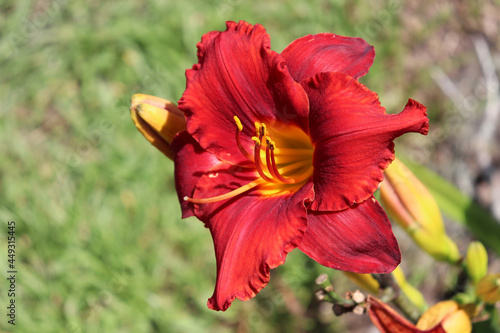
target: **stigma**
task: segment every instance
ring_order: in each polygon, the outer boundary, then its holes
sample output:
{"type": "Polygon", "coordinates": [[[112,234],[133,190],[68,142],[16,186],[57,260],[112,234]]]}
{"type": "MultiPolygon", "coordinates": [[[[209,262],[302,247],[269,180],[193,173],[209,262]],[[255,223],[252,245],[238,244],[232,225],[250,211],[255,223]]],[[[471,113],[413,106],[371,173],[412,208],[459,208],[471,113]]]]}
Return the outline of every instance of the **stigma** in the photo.
{"type": "Polygon", "coordinates": [[[234,116],[235,127],[235,142],[240,151],[253,166],[258,174],[258,178],[251,182],[222,195],[206,198],[196,198],[184,197],[184,201],[200,204],[222,201],[237,196],[253,189],[259,194],[265,196],[277,195],[281,193],[288,193],[297,191],[313,174],[312,158],[314,150],[308,135],[296,126],[288,125],[269,127],[264,123],[255,122],[255,135],[250,138],[254,142],[253,151],[248,152],[242,143],[240,134],[243,130],[243,125],[238,117],[234,116]]]}

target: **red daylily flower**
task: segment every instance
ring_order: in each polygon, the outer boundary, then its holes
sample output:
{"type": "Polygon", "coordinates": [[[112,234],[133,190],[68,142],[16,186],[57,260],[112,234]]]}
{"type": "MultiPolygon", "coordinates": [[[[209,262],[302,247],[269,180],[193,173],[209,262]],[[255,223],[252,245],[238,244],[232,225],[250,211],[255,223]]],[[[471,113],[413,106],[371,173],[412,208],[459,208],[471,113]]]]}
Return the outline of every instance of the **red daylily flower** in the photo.
{"type": "Polygon", "coordinates": [[[382,171],[394,158],[393,139],[407,132],[428,133],[428,123],[425,106],[410,100],[401,114],[388,115],[375,94],[356,80],[367,73],[374,59],[374,49],[363,40],[329,34],[308,35],[294,41],[280,54],[271,50],[269,37],[262,26],[241,22],[227,22],[227,31],[206,33],[198,45],[198,63],[186,71],[187,87],[179,103],[179,108],[186,115],[187,129],[178,133],[172,144],[174,154],[176,186],[184,217],[196,215],[209,228],[213,237],[217,264],[217,278],[215,292],[208,302],[209,309],[226,310],[234,299],[248,300],[256,295],[269,281],[270,270],[284,263],[286,255],[296,247],[321,264],[336,269],[362,273],[389,273],[400,263],[400,252],[387,217],[372,195],[383,178],[382,171]]]}

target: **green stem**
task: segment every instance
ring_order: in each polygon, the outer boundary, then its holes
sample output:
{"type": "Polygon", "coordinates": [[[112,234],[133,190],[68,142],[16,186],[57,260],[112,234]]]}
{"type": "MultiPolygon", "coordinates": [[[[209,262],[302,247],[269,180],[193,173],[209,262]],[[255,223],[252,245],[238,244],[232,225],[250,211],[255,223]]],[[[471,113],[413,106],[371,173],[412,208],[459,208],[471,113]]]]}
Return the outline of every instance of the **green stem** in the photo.
{"type": "Polygon", "coordinates": [[[352,306],[355,304],[352,300],[348,300],[344,299],[335,293],[334,291],[323,288],[324,291],[326,296],[327,296],[332,303],[337,304],[344,306],[352,306]]]}
{"type": "Polygon", "coordinates": [[[394,278],[391,274],[372,274],[375,279],[379,282],[380,287],[383,291],[383,295],[380,299],[384,302],[387,303],[392,301],[406,316],[408,319],[414,323],[420,318],[421,312],[415,304],[402,292],[394,278]]]}

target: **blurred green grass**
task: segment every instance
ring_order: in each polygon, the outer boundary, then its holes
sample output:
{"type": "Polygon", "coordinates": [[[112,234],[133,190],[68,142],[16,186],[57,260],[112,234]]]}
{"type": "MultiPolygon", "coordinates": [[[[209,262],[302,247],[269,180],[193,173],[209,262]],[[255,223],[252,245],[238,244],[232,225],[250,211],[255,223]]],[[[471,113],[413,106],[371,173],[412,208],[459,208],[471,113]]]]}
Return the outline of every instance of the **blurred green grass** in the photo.
{"type": "MultiPolygon", "coordinates": [[[[376,47],[377,58],[370,74],[362,81],[380,94],[382,102],[391,111],[399,111],[405,103],[411,84],[407,83],[400,63],[405,51],[399,44],[399,10],[390,11],[385,2],[339,1],[220,1],[108,1],[4,1],[0,3],[0,93],[0,217],[2,221],[16,220],[17,258],[17,320],[15,330],[2,319],[0,325],[3,330],[22,332],[176,332],[282,331],[342,329],[342,322],[294,316],[275,285],[269,285],[253,302],[237,302],[224,314],[207,310],[206,301],[214,291],[215,261],[209,232],[195,219],[181,220],[174,185],[172,163],[151,147],[136,130],[128,115],[129,97],[135,93],[152,94],[176,101],[185,88],[184,70],[196,62],[196,44],[205,32],[225,29],[225,20],[243,20],[264,25],[270,34],[273,49],[279,51],[296,38],[309,34],[327,32],[364,37],[376,47]],[[378,29],[373,13],[388,9],[390,15],[378,29]]],[[[305,309],[311,304],[314,278],[321,272],[333,273],[294,251],[287,260],[287,264],[273,272],[290,288],[305,309]]],[[[4,249],[7,229],[4,225],[0,247],[4,249]]],[[[1,291],[0,304],[7,304],[6,294],[1,291]]]]}

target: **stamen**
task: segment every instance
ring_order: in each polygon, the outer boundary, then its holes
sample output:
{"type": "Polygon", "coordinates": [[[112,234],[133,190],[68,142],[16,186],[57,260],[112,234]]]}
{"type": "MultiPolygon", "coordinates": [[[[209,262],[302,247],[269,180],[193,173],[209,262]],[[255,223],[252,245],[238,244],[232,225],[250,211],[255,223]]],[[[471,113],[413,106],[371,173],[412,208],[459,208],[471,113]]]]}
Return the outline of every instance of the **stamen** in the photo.
{"type": "Polygon", "coordinates": [[[258,122],[254,122],[254,123],[256,130],[256,138],[257,136],[260,140],[261,136],[261,126],[258,122]]]}
{"type": "Polygon", "coordinates": [[[234,120],[237,126],[238,131],[241,132],[243,128],[242,124],[240,120],[237,116],[234,116],[234,120]]]}
{"type": "Polygon", "coordinates": [[[227,193],[207,198],[196,198],[184,197],[184,200],[192,203],[199,204],[212,203],[232,198],[262,185],[262,192],[267,194],[270,190],[273,195],[282,191],[294,191],[297,185],[289,186],[291,184],[299,184],[305,181],[311,177],[313,173],[312,158],[313,152],[313,148],[306,148],[307,144],[302,144],[302,138],[288,137],[288,134],[283,136],[279,132],[275,133],[279,138],[278,143],[284,142],[286,147],[290,138],[291,144],[286,148],[277,148],[275,143],[271,138],[265,123],[261,123],[255,122],[255,136],[250,137],[254,144],[254,148],[253,155],[247,152],[241,142],[240,133],[244,129],[241,121],[237,116],[233,116],[236,127],[236,142],[240,151],[249,161],[253,162],[253,167],[247,164],[242,167],[248,167],[257,171],[260,177],[249,183],[227,193]],[[265,159],[263,156],[265,150],[265,159]]]}
{"type": "Polygon", "coordinates": [[[255,136],[251,139],[255,142],[254,153],[254,161],[256,169],[261,177],[265,180],[269,182],[274,182],[272,178],[268,177],[264,172],[260,154],[261,148],[261,140],[255,136]]]}
{"type": "Polygon", "coordinates": [[[237,116],[234,116],[234,120],[236,124],[237,128],[236,135],[236,139],[237,145],[241,153],[248,159],[252,161],[253,161],[252,157],[245,149],[241,143],[240,136],[240,132],[241,132],[243,128],[242,124],[240,120],[237,116]]]}
{"type": "Polygon", "coordinates": [[[286,178],[280,174],[280,173],[277,167],[274,154],[274,142],[271,142],[270,149],[270,157],[271,165],[270,170],[272,170],[271,173],[273,176],[279,180],[284,183],[296,183],[295,179],[291,178],[286,178]]]}
{"type": "Polygon", "coordinates": [[[238,188],[230,192],[221,195],[208,198],[190,198],[186,196],[183,198],[184,200],[192,203],[201,204],[216,202],[228,199],[234,197],[247,191],[255,187],[264,183],[262,179],[258,179],[254,181],[238,188]]]}
{"type": "Polygon", "coordinates": [[[261,131],[260,136],[261,138],[269,135],[269,132],[268,132],[265,124],[263,123],[261,123],[261,131]]]}
{"type": "Polygon", "coordinates": [[[272,177],[276,177],[272,168],[269,168],[269,165],[271,165],[270,146],[273,145],[274,145],[274,143],[270,138],[269,136],[265,136],[266,144],[266,164],[268,167],[268,169],[272,177]]]}

